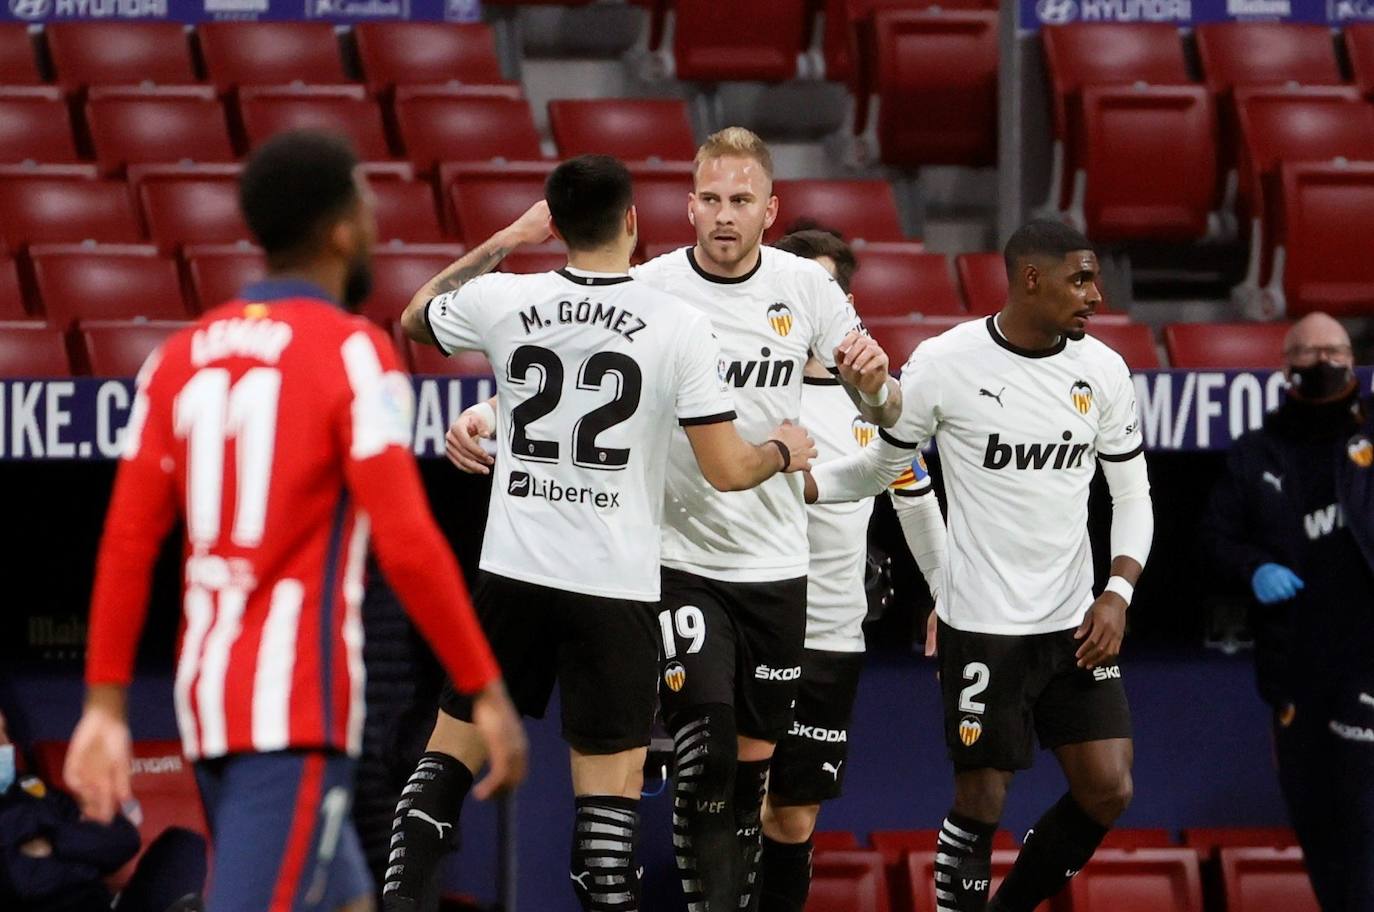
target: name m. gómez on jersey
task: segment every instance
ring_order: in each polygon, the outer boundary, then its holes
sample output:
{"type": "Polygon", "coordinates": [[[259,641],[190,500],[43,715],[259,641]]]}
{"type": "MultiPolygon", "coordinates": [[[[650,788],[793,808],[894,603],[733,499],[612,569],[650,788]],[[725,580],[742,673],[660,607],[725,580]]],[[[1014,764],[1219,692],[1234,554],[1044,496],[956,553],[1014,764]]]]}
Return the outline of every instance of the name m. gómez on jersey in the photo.
{"type": "Polygon", "coordinates": [[[1099,461],[1135,459],[1143,450],[1132,380],[1121,356],[1091,335],[1038,352],[1021,349],[1006,340],[992,318],[964,323],[919,345],[902,370],[903,418],[884,438],[890,443],[916,447],[933,436],[937,444],[947,496],[948,558],[943,568],[942,618],[955,629],[996,634],[1027,634],[1058,631],[1078,626],[1092,601],[1093,565],[1087,525],[1089,490],[1099,461]]]}
{"type": "MultiPolygon", "coordinates": [[[[741,435],[750,441],[762,441],[783,420],[799,420],[803,366],[811,352],[828,368],[834,370],[833,351],[859,321],[843,292],[820,264],[774,248],[763,248],[754,270],[731,280],[706,273],[696,262],[692,248],[680,248],[631,270],[635,278],[679,295],[710,320],[722,353],[721,376],[731,386],[741,435]]],[[[806,520],[799,474],[780,474],[745,492],[717,492],[701,476],[684,433],[674,437],[670,460],[662,558],[665,566],[720,580],[743,582],[789,579],[806,575],[808,563],[806,520]]]]}
{"type": "Polygon", "coordinates": [[[425,312],[431,331],[445,354],[460,349],[483,350],[492,363],[498,387],[498,453],[480,567],[489,572],[543,586],[601,597],[657,602],[665,474],[674,426],[734,419],[731,397],[721,378],[719,350],[706,319],[680,299],[623,275],[588,273],[570,268],[536,275],[488,274],[429,301],[425,312]]]}

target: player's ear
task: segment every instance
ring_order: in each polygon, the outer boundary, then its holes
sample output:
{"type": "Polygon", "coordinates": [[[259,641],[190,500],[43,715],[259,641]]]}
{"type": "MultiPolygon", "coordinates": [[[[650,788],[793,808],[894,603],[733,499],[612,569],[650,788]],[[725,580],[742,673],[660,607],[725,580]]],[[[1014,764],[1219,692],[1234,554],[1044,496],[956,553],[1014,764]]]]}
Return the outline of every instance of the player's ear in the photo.
{"type": "Polygon", "coordinates": [[[855,303],[855,299],[852,292],[846,295],[847,300],[852,309],[855,303]]]}
{"type": "Polygon", "coordinates": [[[777,217],[779,209],[779,202],[778,198],[770,193],[770,196],[766,205],[766,210],[764,224],[765,230],[771,227],[774,223],[777,217]]]}
{"type": "Polygon", "coordinates": [[[1034,294],[1039,290],[1042,276],[1038,266],[1032,262],[1024,262],[1021,268],[1021,275],[1023,283],[1023,287],[1026,292],[1034,294]]]}
{"type": "Polygon", "coordinates": [[[637,209],[632,204],[626,212],[625,221],[625,225],[626,233],[632,238],[637,238],[637,209]]]}
{"type": "Polygon", "coordinates": [[[695,212],[696,196],[695,192],[689,193],[688,208],[687,212],[689,223],[693,226],[695,226],[695,212]]]}

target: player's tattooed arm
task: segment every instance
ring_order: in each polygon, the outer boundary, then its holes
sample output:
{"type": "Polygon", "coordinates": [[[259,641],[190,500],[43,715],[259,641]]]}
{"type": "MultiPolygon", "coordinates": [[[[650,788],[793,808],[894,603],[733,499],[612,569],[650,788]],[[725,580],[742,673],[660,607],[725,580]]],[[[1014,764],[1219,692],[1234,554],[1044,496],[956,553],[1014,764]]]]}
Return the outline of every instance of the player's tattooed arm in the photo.
{"type": "Polygon", "coordinates": [[[436,296],[455,291],[474,279],[493,270],[513,250],[523,245],[542,243],[552,236],[551,221],[547,203],[542,200],[535,204],[510,225],[495,234],[436,275],[415,293],[402,315],[402,328],[411,339],[427,344],[437,344],[425,314],[429,303],[436,296]]]}
{"type": "Polygon", "coordinates": [[[881,427],[893,427],[901,414],[902,394],[900,383],[889,375],[889,356],[872,337],[854,330],[846,336],[834,353],[836,371],[850,397],[865,419],[881,427]]]}

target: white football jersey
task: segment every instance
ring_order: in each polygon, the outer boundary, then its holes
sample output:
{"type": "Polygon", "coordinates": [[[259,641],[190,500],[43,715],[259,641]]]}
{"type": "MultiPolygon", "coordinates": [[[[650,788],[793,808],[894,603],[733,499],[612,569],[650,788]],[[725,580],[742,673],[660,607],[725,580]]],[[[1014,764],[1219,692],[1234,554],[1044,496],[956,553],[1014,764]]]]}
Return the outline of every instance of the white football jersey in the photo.
{"type": "Polygon", "coordinates": [[[445,353],[461,349],[484,351],[494,367],[498,393],[497,457],[481,562],[487,572],[589,596],[658,601],[662,511],[669,445],[677,424],[709,423],[734,419],[729,393],[720,376],[720,356],[708,321],[683,301],[624,275],[591,274],[569,268],[535,275],[488,274],[430,300],[425,313],[431,332],[445,353]]]}
{"type": "MultiPolygon", "coordinates": [[[[803,366],[811,352],[828,368],[834,368],[833,351],[859,320],[838,285],[818,263],[766,246],[755,269],[745,276],[729,280],[707,274],[696,263],[691,248],[678,249],[631,270],[635,278],[683,297],[711,322],[721,350],[723,378],[731,388],[741,436],[759,444],[783,421],[800,419],[803,366]]],[[[808,560],[805,513],[800,473],[779,474],[747,492],[717,492],[699,471],[684,432],[676,432],[670,458],[662,559],[665,566],[720,580],[746,582],[774,581],[806,575],[808,560]]]]}
{"type": "Polygon", "coordinates": [[[992,318],[964,323],[919,345],[902,370],[903,414],[895,428],[881,433],[887,442],[916,448],[934,436],[940,457],[948,508],[948,557],[943,568],[942,619],[956,630],[1021,635],[1064,630],[1079,625],[1092,602],[1093,566],[1087,525],[1089,492],[1099,459],[1125,461],[1143,452],[1132,382],[1124,360],[1092,335],[1045,351],[1026,351],[1005,340],[992,318]]]}
{"type": "MultiPolygon", "coordinates": [[[[868,609],[865,582],[869,522],[874,500],[867,498],[853,502],[807,506],[809,565],[807,576],[807,608],[806,649],[860,653],[865,647],[862,625],[868,609]]],[[[819,463],[859,452],[876,435],[877,427],[864,419],[836,378],[804,377],[801,420],[816,442],[819,463]]],[[[930,493],[931,483],[922,458],[917,454],[909,471],[891,485],[899,495],[918,496],[930,493]]]]}

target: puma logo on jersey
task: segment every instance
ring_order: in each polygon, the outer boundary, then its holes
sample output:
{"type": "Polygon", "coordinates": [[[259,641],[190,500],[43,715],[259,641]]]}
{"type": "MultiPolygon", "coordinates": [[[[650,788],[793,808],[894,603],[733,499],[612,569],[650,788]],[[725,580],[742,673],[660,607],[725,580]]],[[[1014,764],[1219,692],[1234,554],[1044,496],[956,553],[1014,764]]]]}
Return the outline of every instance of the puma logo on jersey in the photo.
{"type": "MultiPolygon", "coordinates": [[[[994,433],[988,437],[983,464],[985,469],[1000,470],[1012,467],[1019,470],[1068,469],[1079,468],[1091,448],[1091,444],[1053,443],[1010,444],[1001,442],[1000,434],[994,433]]],[[[1071,432],[1065,430],[1063,438],[1066,442],[1072,439],[1071,432]]]]}
{"type": "Polygon", "coordinates": [[[1334,530],[1345,526],[1343,512],[1339,504],[1332,504],[1309,513],[1304,518],[1304,527],[1309,540],[1316,540],[1331,534],[1334,530]]]}
{"type": "Polygon", "coordinates": [[[1262,475],[1262,481],[1271,484],[1277,492],[1282,493],[1282,478],[1266,470],[1262,475]]]}
{"type": "Polygon", "coordinates": [[[831,773],[834,780],[837,782],[840,769],[842,766],[844,761],[840,761],[839,764],[832,764],[829,762],[823,762],[822,767],[823,771],[831,773]]]}
{"type": "Polygon", "coordinates": [[[1001,397],[1007,387],[1003,386],[998,393],[994,394],[985,388],[980,388],[979,393],[980,397],[987,397],[995,400],[1000,407],[1004,407],[1001,397]]]}
{"type": "Polygon", "coordinates": [[[445,838],[444,828],[453,829],[453,823],[439,821],[429,815],[424,811],[412,808],[407,812],[407,816],[416,818],[426,822],[434,826],[438,832],[440,840],[445,838]]]}

